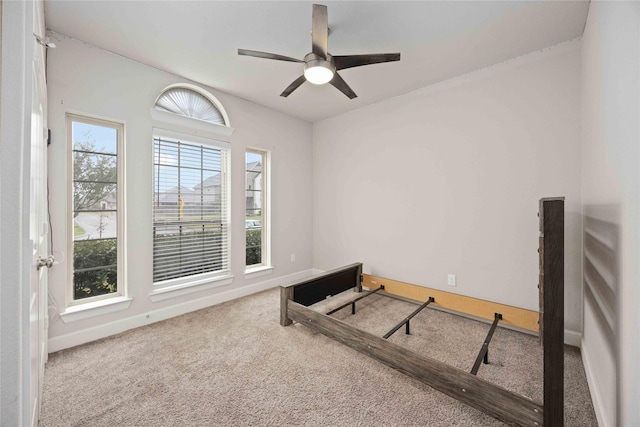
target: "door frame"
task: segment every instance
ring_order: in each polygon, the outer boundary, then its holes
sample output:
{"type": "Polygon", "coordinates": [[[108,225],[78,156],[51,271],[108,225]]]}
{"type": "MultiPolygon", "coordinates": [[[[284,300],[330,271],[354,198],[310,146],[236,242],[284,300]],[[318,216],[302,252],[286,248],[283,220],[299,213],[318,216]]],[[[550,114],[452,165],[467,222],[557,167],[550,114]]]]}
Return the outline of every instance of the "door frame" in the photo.
{"type": "Polygon", "coordinates": [[[46,338],[32,332],[30,315],[33,248],[30,237],[31,118],[33,100],[32,98],[35,19],[36,13],[42,18],[43,2],[34,0],[14,2],[2,2],[0,6],[0,78],[0,192],[2,196],[0,203],[0,310],[0,375],[2,382],[0,389],[0,425],[31,425],[37,404],[32,402],[40,391],[32,392],[32,375],[40,376],[40,372],[31,372],[32,339],[38,349],[46,338]]]}

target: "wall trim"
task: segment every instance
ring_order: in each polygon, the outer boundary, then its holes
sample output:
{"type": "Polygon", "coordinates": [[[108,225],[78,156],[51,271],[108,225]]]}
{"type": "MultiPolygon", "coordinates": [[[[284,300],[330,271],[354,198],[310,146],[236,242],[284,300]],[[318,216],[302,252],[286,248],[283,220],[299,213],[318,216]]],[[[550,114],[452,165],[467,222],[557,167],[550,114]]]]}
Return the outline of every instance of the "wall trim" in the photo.
{"type": "Polygon", "coordinates": [[[309,269],[235,289],[229,290],[186,302],[147,312],[83,330],[51,338],[48,341],[48,351],[51,353],[83,344],[123,332],[132,329],[212,306],[279,286],[288,284],[309,276],[313,273],[313,269],[309,269]]]}
{"type": "Polygon", "coordinates": [[[582,360],[590,393],[591,393],[592,402],[598,425],[602,427],[614,427],[608,423],[609,418],[606,415],[602,397],[596,383],[593,366],[594,366],[588,354],[587,347],[584,342],[584,340],[581,340],[581,352],[582,360]]]}

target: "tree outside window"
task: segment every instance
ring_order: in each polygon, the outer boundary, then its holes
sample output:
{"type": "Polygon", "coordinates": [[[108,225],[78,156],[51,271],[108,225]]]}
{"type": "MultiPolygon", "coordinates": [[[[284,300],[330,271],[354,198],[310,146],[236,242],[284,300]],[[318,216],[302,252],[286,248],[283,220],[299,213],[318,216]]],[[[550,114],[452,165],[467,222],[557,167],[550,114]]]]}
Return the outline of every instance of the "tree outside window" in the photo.
{"type": "Polygon", "coordinates": [[[73,283],[72,300],[76,301],[99,296],[118,293],[118,143],[122,129],[122,125],[71,116],[70,121],[73,172],[72,189],[73,253],[73,283]]]}

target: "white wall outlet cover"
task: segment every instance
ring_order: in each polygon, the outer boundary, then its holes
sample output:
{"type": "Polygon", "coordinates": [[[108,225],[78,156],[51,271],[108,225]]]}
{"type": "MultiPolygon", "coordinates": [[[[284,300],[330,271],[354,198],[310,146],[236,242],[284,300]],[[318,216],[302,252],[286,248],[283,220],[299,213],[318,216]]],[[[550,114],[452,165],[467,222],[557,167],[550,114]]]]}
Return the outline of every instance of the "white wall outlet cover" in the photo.
{"type": "Polygon", "coordinates": [[[451,286],[456,286],[457,284],[457,282],[456,275],[452,274],[449,274],[448,277],[448,285],[451,286]]]}

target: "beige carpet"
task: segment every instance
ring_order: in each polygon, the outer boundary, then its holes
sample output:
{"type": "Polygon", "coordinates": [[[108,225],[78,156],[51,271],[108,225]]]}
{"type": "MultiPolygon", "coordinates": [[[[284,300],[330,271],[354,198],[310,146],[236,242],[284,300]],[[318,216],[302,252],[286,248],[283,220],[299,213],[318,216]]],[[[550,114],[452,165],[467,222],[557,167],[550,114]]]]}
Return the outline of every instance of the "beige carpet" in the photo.
{"type": "MultiPolygon", "coordinates": [[[[279,326],[279,289],[273,289],[50,355],[46,369],[40,426],[337,426],[499,426],[503,424],[343,345],[299,325],[279,326]]],[[[397,343],[465,370],[470,369],[489,328],[487,324],[428,309],[412,319],[410,336],[401,329],[390,339],[397,343]]],[[[541,350],[535,337],[499,328],[490,346],[489,365],[482,365],[478,375],[509,389],[541,401],[541,350]]],[[[570,426],[597,426],[578,349],[567,347],[565,353],[565,425],[570,426]]],[[[348,307],[334,316],[371,332],[381,335],[416,308],[414,304],[375,295],[361,301],[354,317],[348,307]]],[[[316,305],[318,311],[337,306],[340,300],[354,296],[351,291],[316,305]]]]}

